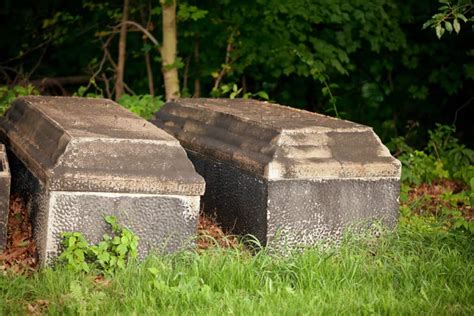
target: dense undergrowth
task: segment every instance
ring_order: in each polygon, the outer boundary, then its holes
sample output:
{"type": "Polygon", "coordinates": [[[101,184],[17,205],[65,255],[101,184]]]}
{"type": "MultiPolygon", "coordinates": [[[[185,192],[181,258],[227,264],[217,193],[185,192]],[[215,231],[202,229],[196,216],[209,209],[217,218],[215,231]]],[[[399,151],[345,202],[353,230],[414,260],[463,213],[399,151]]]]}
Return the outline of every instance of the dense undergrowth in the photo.
{"type": "Polygon", "coordinates": [[[216,247],[203,252],[186,252],[162,256],[149,256],[143,263],[133,263],[116,273],[113,278],[105,278],[92,273],[75,273],[62,267],[43,269],[31,275],[7,276],[0,277],[0,314],[21,314],[26,311],[56,314],[207,314],[268,314],[286,315],[303,314],[372,314],[462,314],[471,315],[474,311],[474,265],[474,245],[472,235],[436,230],[419,230],[402,219],[396,232],[384,232],[380,238],[368,236],[347,238],[338,248],[326,247],[316,247],[287,256],[274,255],[267,248],[252,255],[242,247],[224,249],[216,247]]]}

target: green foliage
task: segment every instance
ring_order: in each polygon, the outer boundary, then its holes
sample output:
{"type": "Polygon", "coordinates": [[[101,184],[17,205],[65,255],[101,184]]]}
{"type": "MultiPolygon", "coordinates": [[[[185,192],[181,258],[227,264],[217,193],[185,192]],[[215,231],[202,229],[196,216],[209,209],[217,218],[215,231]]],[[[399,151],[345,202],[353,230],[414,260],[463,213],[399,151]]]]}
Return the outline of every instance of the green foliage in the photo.
{"type": "Polygon", "coordinates": [[[454,137],[454,128],[449,126],[438,124],[435,130],[429,131],[429,141],[424,151],[416,150],[409,146],[403,137],[395,138],[390,146],[398,148],[399,159],[402,163],[402,181],[411,184],[431,183],[433,181],[439,179],[452,179],[461,181],[467,184],[474,178],[474,151],[459,143],[458,139],[454,137]]]}
{"type": "Polygon", "coordinates": [[[153,115],[155,113],[164,105],[163,96],[153,96],[146,94],[144,95],[123,95],[118,102],[120,104],[134,113],[146,119],[150,119],[153,115]]]}
{"type": "Polygon", "coordinates": [[[466,17],[468,13],[472,15],[472,10],[474,9],[474,5],[471,0],[457,0],[454,4],[448,0],[438,0],[441,5],[438,9],[439,12],[433,15],[428,21],[423,24],[423,29],[430,28],[435,29],[436,35],[440,39],[446,31],[450,33],[454,30],[458,35],[462,27],[460,22],[468,23],[469,22],[474,22],[474,16],[466,17]]]}
{"type": "Polygon", "coordinates": [[[92,79],[87,86],[80,86],[77,91],[73,93],[73,96],[82,97],[96,98],[100,98],[104,97],[102,89],[96,84],[95,80],[92,79]],[[93,87],[95,91],[91,91],[91,87],[93,87]]]}
{"type": "Polygon", "coordinates": [[[422,151],[414,150],[414,151],[399,157],[399,158],[402,163],[402,176],[401,181],[414,184],[429,183],[437,179],[445,179],[449,177],[449,173],[444,168],[443,162],[437,159],[433,156],[429,155],[422,151]]]}
{"type": "MultiPolygon", "coordinates": [[[[461,31],[457,37],[447,37],[443,43],[421,27],[438,7],[432,0],[409,1],[381,0],[327,0],[317,1],[297,0],[218,1],[204,0],[200,1],[178,0],[177,16],[179,57],[173,67],[177,67],[185,95],[199,95],[205,97],[222,93],[213,91],[216,81],[215,73],[225,72],[222,82],[235,83],[245,82],[246,91],[264,91],[279,103],[333,115],[372,126],[385,142],[395,135],[404,134],[408,120],[417,121],[423,126],[430,126],[437,122],[452,124],[454,112],[462,107],[462,114],[458,115],[456,125],[464,142],[471,142],[472,124],[468,118],[472,107],[462,106],[470,99],[474,74],[472,42],[473,31],[461,31]]],[[[82,0],[58,1],[39,1],[25,0],[27,3],[10,1],[0,9],[2,63],[0,67],[0,79],[11,84],[20,80],[32,80],[44,77],[59,77],[97,73],[96,94],[108,96],[113,93],[115,67],[118,45],[116,27],[120,22],[123,0],[100,1],[82,0]],[[102,47],[108,43],[106,59],[102,47]]],[[[159,96],[163,84],[159,49],[131,26],[127,35],[127,58],[124,82],[138,95],[149,93],[144,54],[149,53],[155,90],[159,96]]],[[[129,19],[142,25],[161,43],[161,3],[136,0],[130,7],[129,19]]],[[[466,13],[459,8],[472,6],[472,0],[453,0],[437,13],[444,14],[430,26],[436,29],[437,22],[447,32],[468,28],[473,10],[466,13]]],[[[231,86],[225,96],[235,94],[231,86]]]]}
{"type": "Polygon", "coordinates": [[[465,191],[461,191],[457,193],[448,190],[436,195],[425,194],[414,198],[410,201],[406,198],[409,191],[417,189],[408,187],[405,183],[402,187],[400,214],[402,215],[402,222],[406,222],[418,231],[457,231],[474,236],[474,221],[467,219],[469,215],[464,213],[474,206],[473,195],[474,194],[473,187],[465,191]]]}
{"type": "Polygon", "coordinates": [[[222,97],[227,97],[231,99],[236,99],[234,98],[240,97],[244,99],[259,99],[268,101],[269,97],[268,93],[264,91],[259,91],[255,93],[249,92],[243,92],[243,88],[239,88],[237,84],[224,84],[220,86],[216,89],[213,89],[211,93],[212,96],[217,98],[222,97]]]}
{"type": "Polygon", "coordinates": [[[77,272],[88,272],[92,270],[98,270],[108,275],[112,275],[118,271],[124,269],[128,261],[137,257],[137,251],[139,238],[130,230],[118,224],[117,219],[112,216],[105,216],[105,220],[111,227],[113,234],[112,236],[105,234],[102,241],[95,245],[89,245],[87,241],[81,233],[77,232],[69,232],[63,233],[63,242],[64,249],[59,257],[59,261],[69,270],[77,272]]]}
{"type": "Polygon", "coordinates": [[[470,184],[469,199],[471,207],[474,207],[474,178],[471,178],[470,180],[470,184]]]}
{"type": "Polygon", "coordinates": [[[62,234],[63,240],[62,244],[65,248],[59,257],[59,260],[66,265],[67,268],[73,271],[77,272],[81,271],[88,272],[90,271],[90,266],[88,262],[89,259],[90,247],[87,241],[82,233],[76,232],[66,232],[62,234]]]}
{"type": "Polygon", "coordinates": [[[67,12],[60,12],[55,13],[53,17],[42,21],[43,37],[46,40],[51,41],[56,44],[62,44],[66,40],[69,30],[70,25],[79,20],[81,16],[75,16],[67,12]]]}
{"type": "Polygon", "coordinates": [[[178,7],[177,14],[177,18],[180,20],[184,21],[189,20],[196,21],[202,19],[207,15],[208,11],[206,10],[199,9],[198,7],[184,3],[180,3],[178,7]]]}
{"type": "MultiPolygon", "coordinates": [[[[118,101],[118,103],[132,112],[146,119],[150,119],[165,103],[162,96],[152,96],[148,94],[140,95],[132,95],[124,94],[118,101]]],[[[95,91],[90,91],[90,86],[81,86],[74,94],[74,96],[85,97],[99,98],[103,97],[103,91],[95,83],[95,81],[91,81],[91,85],[95,91]]]]}
{"type": "Polygon", "coordinates": [[[17,85],[11,88],[7,86],[0,86],[0,115],[3,115],[8,108],[11,104],[17,97],[31,95],[38,95],[39,93],[36,88],[32,85],[24,86],[17,85]]]}
{"type": "Polygon", "coordinates": [[[100,304],[103,304],[107,299],[106,294],[102,291],[98,291],[93,289],[89,286],[85,286],[79,281],[75,280],[70,282],[68,291],[64,298],[68,300],[68,306],[65,312],[71,312],[78,315],[90,315],[96,313],[100,310],[100,304]]]}
{"type": "Polygon", "coordinates": [[[25,314],[27,304],[33,305],[40,300],[49,302],[42,313],[56,315],[71,314],[182,315],[220,315],[224,314],[247,315],[300,315],[304,314],[341,315],[365,314],[402,315],[420,314],[455,315],[472,315],[474,311],[473,291],[474,275],[474,241],[470,235],[433,229],[418,230],[407,221],[402,221],[395,232],[384,232],[377,238],[362,235],[344,239],[337,247],[330,245],[310,248],[285,256],[265,250],[251,254],[242,249],[214,249],[200,253],[189,251],[169,255],[149,256],[146,260],[116,272],[113,278],[103,282],[92,272],[79,275],[62,267],[41,269],[31,277],[23,276],[10,277],[0,274],[0,315],[25,314]]]}

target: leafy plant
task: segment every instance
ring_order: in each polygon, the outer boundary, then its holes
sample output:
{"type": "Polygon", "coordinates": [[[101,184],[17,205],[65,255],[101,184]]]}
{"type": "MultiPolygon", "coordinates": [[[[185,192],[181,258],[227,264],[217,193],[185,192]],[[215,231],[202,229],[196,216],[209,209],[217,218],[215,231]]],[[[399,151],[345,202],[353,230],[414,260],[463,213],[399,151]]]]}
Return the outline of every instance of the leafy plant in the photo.
{"type": "Polygon", "coordinates": [[[62,244],[65,248],[61,255],[59,256],[59,260],[66,265],[68,269],[78,272],[80,271],[89,272],[91,267],[87,261],[90,253],[90,246],[85,238],[82,233],[76,232],[66,232],[62,234],[63,240],[62,244]]]}
{"type": "Polygon", "coordinates": [[[430,155],[428,155],[422,151],[416,150],[412,152],[401,156],[399,158],[402,163],[402,181],[418,185],[422,183],[430,183],[437,179],[444,179],[449,177],[449,173],[444,168],[443,162],[430,155]]]}
{"type": "Polygon", "coordinates": [[[99,306],[105,302],[107,298],[106,294],[102,291],[92,290],[87,286],[78,281],[74,280],[69,285],[69,289],[68,293],[64,296],[68,301],[67,311],[72,314],[85,315],[95,314],[98,313],[99,306]],[[86,303],[90,302],[90,304],[86,303]]]}
{"type": "Polygon", "coordinates": [[[147,94],[143,95],[123,95],[118,102],[120,104],[134,113],[146,119],[150,118],[164,105],[163,96],[154,96],[147,94]]]}
{"type": "Polygon", "coordinates": [[[224,84],[215,89],[212,90],[211,95],[214,97],[222,97],[226,96],[231,99],[236,99],[234,98],[240,97],[244,99],[252,99],[252,98],[265,100],[269,100],[269,96],[267,92],[263,91],[259,91],[255,93],[247,92],[243,93],[243,88],[239,88],[237,84],[224,84]]]}
{"type": "Polygon", "coordinates": [[[423,151],[417,150],[408,145],[402,136],[392,140],[392,146],[396,148],[399,155],[399,159],[402,163],[402,181],[412,184],[430,183],[438,179],[449,179],[458,180],[468,184],[474,177],[474,150],[468,148],[464,145],[459,143],[459,140],[453,136],[455,131],[454,127],[437,124],[436,129],[429,131],[429,139],[427,144],[423,151]]]}
{"type": "MultiPolygon", "coordinates": [[[[118,103],[132,112],[146,119],[150,119],[165,103],[162,96],[153,96],[148,94],[138,95],[133,95],[123,94],[121,98],[118,101],[118,103]]],[[[88,86],[81,86],[74,94],[74,96],[84,97],[99,98],[104,97],[102,89],[92,80],[88,86]],[[90,87],[94,88],[93,92],[89,91],[90,87]]]]}
{"type": "Polygon", "coordinates": [[[104,97],[102,89],[96,84],[95,80],[90,80],[88,85],[86,86],[80,86],[77,91],[73,93],[73,96],[81,97],[100,98],[104,97]],[[93,92],[89,91],[89,90],[91,86],[96,90],[93,92]]]}
{"type": "Polygon", "coordinates": [[[118,270],[124,269],[129,259],[136,258],[139,239],[132,231],[118,224],[116,217],[112,216],[105,216],[104,219],[111,227],[113,235],[104,234],[101,242],[96,245],[90,245],[81,233],[77,232],[67,232],[63,233],[63,241],[62,243],[65,248],[59,257],[59,261],[65,265],[69,269],[78,272],[82,271],[87,272],[93,269],[97,269],[109,275],[113,275],[118,270]]]}
{"type": "Polygon", "coordinates": [[[411,188],[407,185],[402,185],[400,200],[402,204],[400,210],[402,217],[402,221],[407,222],[418,230],[423,231],[431,230],[450,231],[460,231],[474,236],[474,221],[470,220],[469,213],[473,206],[472,200],[473,194],[473,189],[457,192],[453,192],[453,189],[441,184],[427,186],[423,185],[411,188]]]}
{"type": "Polygon", "coordinates": [[[35,95],[40,94],[34,86],[30,84],[31,85],[24,86],[16,85],[11,88],[7,86],[0,86],[0,115],[3,115],[8,108],[15,99],[20,96],[35,95]]]}
{"type": "Polygon", "coordinates": [[[208,11],[206,10],[199,9],[198,7],[184,3],[180,3],[178,7],[178,9],[177,16],[178,20],[183,21],[190,20],[195,21],[199,20],[203,18],[207,15],[208,11]]]}
{"type": "Polygon", "coordinates": [[[453,3],[448,0],[441,0],[438,2],[442,5],[438,9],[439,12],[433,15],[428,21],[423,24],[423,29],[430,28],[434,28],[437,36],[440,39],[446,31],[450,33],[454,31],[458,34],[461,29],[461,21],[465,23],[474,21],[474,17],[467,18],[465,15],[469,13],[474,7],[474,6],[471,0],[459,0],[453,3]]]}

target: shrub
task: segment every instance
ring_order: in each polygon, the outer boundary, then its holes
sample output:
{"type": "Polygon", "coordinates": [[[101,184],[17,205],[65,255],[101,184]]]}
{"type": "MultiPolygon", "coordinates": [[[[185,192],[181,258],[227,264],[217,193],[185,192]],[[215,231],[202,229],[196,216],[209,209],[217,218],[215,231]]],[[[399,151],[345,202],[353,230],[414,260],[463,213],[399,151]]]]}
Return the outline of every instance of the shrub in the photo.
{"type": "Polygon", "coordinates": [[[146,119],[150,119],[153,115],[155,113],[164,105],[164,100],[163,102],[162,96],[153,96],[147,94],[143,95],[123,95],[118,102],[120,104],[134,113],[146,119]]]}
{"type": "Polygon", "coordinates": [[[4,86],[0,86],[0,115],[4,115],[4,114],[8,108],[15,99],[20,96],[35,95],[39,94],[38,90],[32,85],[24,86],[17,85],[12,87],[4,86]]]}
{"type": "Polygon", "coordinates": [[[391,146],[396,148],[399,154],[398,158],[402,163],[402,181],[409,184],[431,183],[435,180],[444,179],[449,179],[461,181],[467,185],[474,177],[474,151],[459,143],[458,139],[454,137],[454,127],[437,124],[436,129],[429,131],[429,140],[423,151],[417,150],[408,145],[403,137],[399,137],[391,141],[391,146]]]}

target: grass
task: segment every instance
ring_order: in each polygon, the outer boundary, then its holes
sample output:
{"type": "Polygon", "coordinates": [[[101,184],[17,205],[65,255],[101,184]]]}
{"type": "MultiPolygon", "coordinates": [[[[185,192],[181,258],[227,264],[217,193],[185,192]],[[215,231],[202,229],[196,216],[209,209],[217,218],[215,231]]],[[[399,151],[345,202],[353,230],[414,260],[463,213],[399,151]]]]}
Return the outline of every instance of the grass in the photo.
{"type": "Polygon", "coordinates": [[[447,232],[429,225],[413,224],[403,220],[395,232],[384,232],[381,237],[354,236],[347,238],[338,246],[316,247],[285,256],[272,253],[268,250],[262,250],[253,255],[241,248],[233,249],[212,248],[202,252],[185,252],[164,256],[151,256],[143,262],[130,265],[110,280],[92,274],[74,274],[59,267],[55,269],[43,269],[29,276],[0,275],[0,314],[46,313],[51,314],[165,314],[169,315],[196,314],[214,315],[227,314],[245,315],[354,314],[474,314],[474,244],[473,235],[461,232],[447,232]]]}

